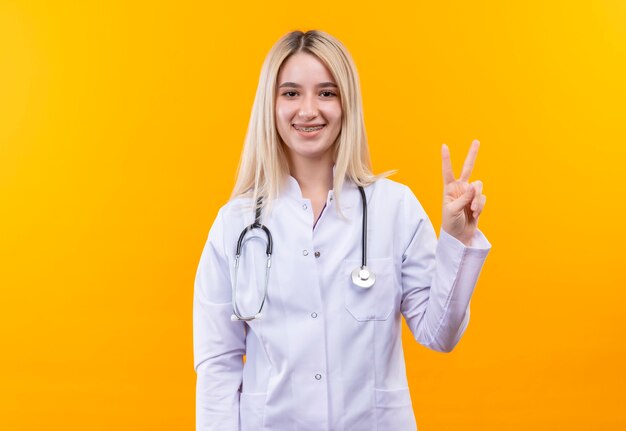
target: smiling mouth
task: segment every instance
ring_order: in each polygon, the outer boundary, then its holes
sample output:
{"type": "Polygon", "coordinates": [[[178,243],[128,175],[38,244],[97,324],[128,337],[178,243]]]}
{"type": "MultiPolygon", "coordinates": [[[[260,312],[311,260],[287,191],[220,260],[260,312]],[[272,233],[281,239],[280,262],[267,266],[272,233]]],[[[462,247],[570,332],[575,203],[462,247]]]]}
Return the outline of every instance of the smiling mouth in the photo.
{"type": "Polygon", "coordinates": [[[300,127],[300,126],[293,125],[294,128],[299,131],[308,132],[312,132],[320,130],[324,127],[325,127],[325,125],[313,126],[309,126],[305,127],[305,126],[300,127]]]}

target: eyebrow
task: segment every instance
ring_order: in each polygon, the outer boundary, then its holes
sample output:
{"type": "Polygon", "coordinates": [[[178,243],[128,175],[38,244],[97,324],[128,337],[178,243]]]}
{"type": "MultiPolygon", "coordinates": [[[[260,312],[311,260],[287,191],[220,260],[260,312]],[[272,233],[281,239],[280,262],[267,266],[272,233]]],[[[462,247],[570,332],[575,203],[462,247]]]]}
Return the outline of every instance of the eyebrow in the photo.
{"type": "MultiPolygon", "coordinates": [[[[292,82],[285,82],[281,84],[280,84],[278,88],[289,87],[298,88],[302,88],[302,85],[292,82]]],[[[316,87],[320,88],[321,87],[333,87],[337,88],[338,87],[335,83],[331,82],[324,82],[316,85],[316,87]]]]}

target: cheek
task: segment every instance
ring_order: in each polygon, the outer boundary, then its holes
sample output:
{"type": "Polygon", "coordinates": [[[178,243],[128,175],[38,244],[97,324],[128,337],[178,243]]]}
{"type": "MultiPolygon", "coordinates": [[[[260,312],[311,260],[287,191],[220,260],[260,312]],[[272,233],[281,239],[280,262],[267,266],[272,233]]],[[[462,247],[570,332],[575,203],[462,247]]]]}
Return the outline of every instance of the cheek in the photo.
{"type": "Polygon", "coordinates": [[[276,126],[279,131],[284,131],[287,127],[289,125],[284,123],[288,120],[284,109],[278,106],[277,105],[275,112],[275,118],[276,126]]]}
{"type": "Polygon", "coordinates": [[[284,115],[281,107],[277,105],[275,111],[275,116],[277,123],[280,123],[282,121],[283,115],[284,115]]]}
{"type": "Polygon", "coordinates": [[[342,104],[338,103],[334,106],[333,106],[331,114],[334,121],[338,123],[341,123],[342,117],[342,112],[341,105],[342,104]]]}
{"type": "Polygon", "coordinates": [[[342,117],[340,113],[335,116],[334,116],[332,120],[334,132],[337,134],[341,131],[342,125],[342,117]]]}
{"type": "Polygon", "coordinates": [[[284,104],[277,104],[276,107],[275,111],[277,120],[281,121],[285,121],[289,122],[290,120],[293,115],[292,111],[294,110],[288,105],[284,104]]]}
{"type": "Polygon", "coordinates": [[[275,126],[278,133],[283,142],[286,142],[288,136],[290,125],[291,124],[289,119],[288,114],[285,108],[277,105],[275,112],[275,126]]]}

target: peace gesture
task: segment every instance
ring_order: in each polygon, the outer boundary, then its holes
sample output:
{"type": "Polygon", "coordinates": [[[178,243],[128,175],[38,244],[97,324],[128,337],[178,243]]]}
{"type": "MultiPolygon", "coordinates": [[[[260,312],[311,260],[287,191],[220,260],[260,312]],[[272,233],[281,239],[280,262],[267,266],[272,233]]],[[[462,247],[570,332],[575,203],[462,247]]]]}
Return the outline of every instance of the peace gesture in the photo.
{"type": "Polygon", "coordinates": [[[469,246],[477,226],[478,218],[485,204],[486,196],[482,194],[482,182],[478,180],[471,183],[468,182],[474,165],[479,146],[479,141],[474,140],[466,157],[460,178],[455,179],[451,163],[449,150],[446,144],[442,144],[442,164],[444,187],[442,218],[442,228],[449,234],[469,246]]]}

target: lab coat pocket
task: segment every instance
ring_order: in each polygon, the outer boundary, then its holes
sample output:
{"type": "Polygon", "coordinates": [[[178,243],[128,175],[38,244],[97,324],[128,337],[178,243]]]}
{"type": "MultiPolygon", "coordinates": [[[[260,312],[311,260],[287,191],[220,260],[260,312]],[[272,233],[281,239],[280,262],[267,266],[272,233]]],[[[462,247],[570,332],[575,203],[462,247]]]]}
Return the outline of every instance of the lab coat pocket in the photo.
{"type": "Polygon", "coordinates": [[[409,388],[404,388],[391,390],[381,389],[375,389],[376,413],[376,421],[378,429],[387,430],[416,430],[416,424],[413,412],[409,388]]]}
{"type": "Polygon", "coordinates": [[[394,274],[393,262],[392,258],[380,258],[376,259],[368,259],[367,264],[368,269],[376,276],[374,285],[369,288],[363,288],[355,285],[352,281],[352,271],[356,268],[361,266],[361,260],[344,259],[341,277],[341,282],[345,290],[345,305],[347,310],[357,321],[386,320],[392,312],[396,303],[399,299],[399,292],[394,274]]]}
{"type": "Polygon", "coordinates": [[[261,429],[263,425],[265,402],[267,397],[267,393],[241,393],[240,398],[240,417],[241,431],[256,431],[261,429]]]}

